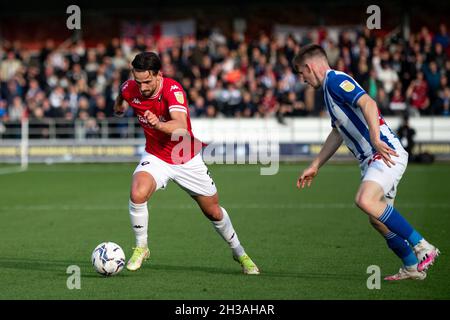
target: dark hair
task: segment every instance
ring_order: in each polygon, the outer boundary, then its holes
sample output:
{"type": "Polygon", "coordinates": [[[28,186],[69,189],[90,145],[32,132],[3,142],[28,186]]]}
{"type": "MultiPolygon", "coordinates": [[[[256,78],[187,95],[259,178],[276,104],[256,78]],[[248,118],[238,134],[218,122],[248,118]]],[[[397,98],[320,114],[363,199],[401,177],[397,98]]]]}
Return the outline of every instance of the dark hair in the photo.
{"type": "Polygon", "coordinates": [[[292,64],[295,72],[298,72],[297,67],[298,65],[302,65],[306,59],[316,56],[320,56],[325,58],[327,60],[327,56],[325,51],[320,45],[314,44],[310,44],[301,48],[300,50],[295,56],[292,61],[292,64]]]}
{"type": "Polygon", "coordinates": [[[138,54],[137,54],[131,63],[134,69],[138,71],[151,71],[155,73],[159,72],[161,68],[161,61],[159,57],[156,53],[152,52],[143,52],[138,54]]]}

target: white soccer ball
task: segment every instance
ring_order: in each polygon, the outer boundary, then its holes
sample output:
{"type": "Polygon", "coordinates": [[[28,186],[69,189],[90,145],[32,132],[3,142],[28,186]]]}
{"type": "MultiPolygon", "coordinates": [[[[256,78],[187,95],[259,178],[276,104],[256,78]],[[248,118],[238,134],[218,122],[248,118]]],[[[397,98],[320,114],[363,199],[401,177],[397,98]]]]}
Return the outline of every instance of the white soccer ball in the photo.
{"type": "Polygon", "coordinates": [[[96,247],[92,253],[91,260],[95,270],[99,273],[105,276],[110,276],[118,274],[123,268],[125,264],[125,256],[124,252],[121,247],[117,244],[113,242],[103,242],[96,247]]]}

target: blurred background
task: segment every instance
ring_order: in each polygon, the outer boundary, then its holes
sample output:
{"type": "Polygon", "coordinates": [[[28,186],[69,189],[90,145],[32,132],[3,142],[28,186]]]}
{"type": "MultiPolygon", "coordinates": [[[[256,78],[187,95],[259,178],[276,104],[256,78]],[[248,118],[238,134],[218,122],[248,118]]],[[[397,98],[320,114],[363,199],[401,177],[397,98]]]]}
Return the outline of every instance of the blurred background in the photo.
{"type": "MultiPolygon", "coordinates": [[[[396,1],[381,5],[381,30],[368,30],[365,23],[371,14],[366,12],[370,2],[352,1],[296,1],[218,1],[210,2],[173,0],[113,3],[104,1],[51,4],[0,3],[0,162],[17,162],[23,152],[24,134],[28,137],[26,153],[30,161],[134,161],[142,151],[143,134],[130,108],[125,118],[114,118],[112,108],[121,83],[131,77],[129,65],[136,53],[143,51],[154,51],[160,54],[163,64],[163,74],[180,82],[187,93],[194,133],[207,143],[236,142],[233,152],[247,157],[256,150],[249,139],[248,131],[271,134],[278,142],[281,160],[300,160],[315,156],[330,129],[330,121],[326,112],[321,90],[315,91],[299,82],[292,70],[291,60],[301,47],[310,43],[319,43],[325,48],[332,68],[348,73],[355,78],[376,101],[392,129],[396,130],[405,146],[418,161],[450,158],[450,64],[449,1],[436,1],[418,5],[396,1]],[[75,3],[81,8],[81,30],[70,30],[66,27],[67,7],[75,3]],[[24,132],[21,118],[28,116],[28,130],[24,132]]],[[[351,159],[351,154],[342,146],[336,158],[351,159]]],[[[225,146],[220,152],[227,153],[225,146]]]]}

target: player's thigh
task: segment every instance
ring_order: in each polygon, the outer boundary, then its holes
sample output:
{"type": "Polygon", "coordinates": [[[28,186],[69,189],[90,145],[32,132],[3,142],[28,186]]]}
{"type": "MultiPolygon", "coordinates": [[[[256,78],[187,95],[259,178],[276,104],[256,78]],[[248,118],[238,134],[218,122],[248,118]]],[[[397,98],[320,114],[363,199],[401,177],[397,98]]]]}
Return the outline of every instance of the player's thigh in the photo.
{"type": "Polygon", "coordinates": [[[370,180],[365,180],[367,181],[362,181],[356,194],[355,202],[359,205],[363,204],[366,202],[368,204],[372,202],[376,202],[382,200],[384,200],[384,191],[382,187],[378,182],[370,180]]]}
{"type": "Polygon", "coordinates": [[[141,159],[140,163],[137,166],[133,174],[133,178],[131,190],[131,197],[140,199],[144,198],[148,199],[155,191],[165,188],[170,178],[170,169],[168,164],[152,155],[146,154],[141,159]]]}
{"type": "Polygon", "coordinates": [[[394,199],[397,191],[397,187],[407,166],[408,156],[407,152],[400,152],[400,157],[392,157],[396,163],[395,165],[390,167],[385,164],[383,160],[379,159],[372,161],[365,171],[362,179],[362,183],[370,181],[377,183],[382,189],[384,195],[386,199],[394,199]]]}
{"type": "Polygon", "coordinates": [[[198,154],[192,159],[188,162],[182,165],[172,165],[172,179],[185,191],[192,196],[202,196],[211,197],[217,194],[217,189],[215,184],[213,180],[207,167],[203,161],[200,154],[198,154]]]}

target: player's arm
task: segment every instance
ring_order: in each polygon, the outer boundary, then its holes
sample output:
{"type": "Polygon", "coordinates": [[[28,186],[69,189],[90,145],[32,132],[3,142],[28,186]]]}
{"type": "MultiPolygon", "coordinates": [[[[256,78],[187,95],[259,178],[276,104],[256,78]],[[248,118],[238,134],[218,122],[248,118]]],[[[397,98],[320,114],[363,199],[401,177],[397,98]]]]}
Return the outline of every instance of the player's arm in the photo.
{"type": "Polygon", "coordinates": [[[115,101],[113,108],[114,115],[118,117],[122,117],[124,115],[126,108],[125,104],[124,106],[124,101],[125,101],[120,91],[115,101]]]}
{"type": "Polygon", "coordinates": [[[300,176],[297,181],[297,188],[304,188],[306,183],[309,188],[313,179],[317,174],[321,166],[326,163],[342,144],[343,140],[337,129],[333,128],[327,138],[318,155],[312,162],[308,168],[304,170],[300,176]]]}
{"type": "Polygon", "coordinates": [[[368,94],[364,94],[358,99],[357,104],[361,109],[369,128],[370,140],[373,146],[382,157],[384,162],[390,167],[396,164],[391,157],[391,155],[398,156],[395,150],[391,149],[385,142],[380,139],[380,132],[379,117],[378,108],[376,103],[368,94]]]}
{"type": "Polygon", "coordinates": [[[151,112],[152,111],[146,110],[144,115],[151,126],[155,129],[165,133],[169,135],[176,134],[179,136],[186,135],[188,134],[187,127],[187,113],[179,111],[170,111],[171,120],[165,122],[161,122],[156,115],[151,112]]]}

